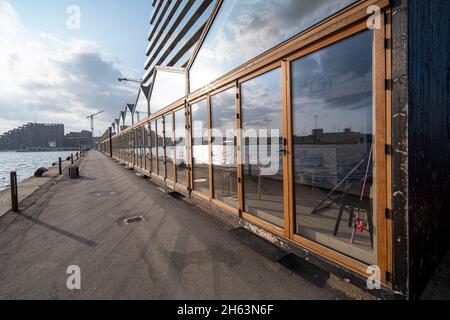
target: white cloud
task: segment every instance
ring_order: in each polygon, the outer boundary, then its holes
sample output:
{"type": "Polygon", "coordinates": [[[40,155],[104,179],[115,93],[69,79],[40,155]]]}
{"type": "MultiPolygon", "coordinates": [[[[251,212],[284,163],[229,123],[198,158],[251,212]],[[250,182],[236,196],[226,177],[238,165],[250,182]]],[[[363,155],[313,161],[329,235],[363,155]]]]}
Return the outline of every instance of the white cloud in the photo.
{"type": "Polygon", "coordinates": [[[100,129],[105,129],[115,119],[126,102],[133,102],[137,94],[137,88],[128,84],[119,84],[116,79],[122,75],[122,70],[128,74],[134,70],[124,70],[124,65],[99,47],[97,43],[80,39],[60,39],[46,32],[40,32],[37,36],[23,26],[15,9],[8,1],[0,0],[0,134],[27,122],[58,122],[66,124],[66,132],[77,130],[90,129],[90,123],[86,116],[100,109],[107,111],[96,120],[96,135],[100,129]]]}

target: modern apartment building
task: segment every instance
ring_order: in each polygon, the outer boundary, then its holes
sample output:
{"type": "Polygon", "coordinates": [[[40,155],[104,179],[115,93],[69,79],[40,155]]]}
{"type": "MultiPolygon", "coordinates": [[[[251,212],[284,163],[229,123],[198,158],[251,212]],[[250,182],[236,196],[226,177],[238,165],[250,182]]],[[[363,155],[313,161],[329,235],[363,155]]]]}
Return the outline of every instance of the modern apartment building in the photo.
{"type": "Polygon", "coordinates": [[[126,107],[112,141],[106,134],[101,144],[101,150],[128,164],[154,180],[190,198],[220,210],[239,222],[243,227],[297,255],[364,288],[372,278],[375,289],[371,292],[381,297],[418,298],[436,267],[449,248],[450,238],[450,114],[450,89],[449,78],[450,62],[449,19],[443,12],[450,12],[450,2],[443,0],[338,0],[182,1],[154,0],[143,86],[132,111],[126,107]]]}
{"type": "Polygon", "coordinates": [[[64,147],[64,124],[51,124],[29,123],[25,125],[3,134],[0,138],[0,150],[31,150],[60,148],[64,147]]]}

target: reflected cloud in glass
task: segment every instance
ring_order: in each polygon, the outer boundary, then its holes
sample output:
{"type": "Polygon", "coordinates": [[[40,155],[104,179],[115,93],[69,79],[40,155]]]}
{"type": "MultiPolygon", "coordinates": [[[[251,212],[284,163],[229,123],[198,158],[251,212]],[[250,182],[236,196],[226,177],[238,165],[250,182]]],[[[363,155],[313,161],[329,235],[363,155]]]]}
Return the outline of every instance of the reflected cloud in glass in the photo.
{"type": "Polygon", "coordinates": [[[233,0],[226,0],[222,4],[218,14],[190,70],[190,88],[192,92],[206,85],[249,60],[303,31],[350,4],[356,0],[250,0],[243,1],[233,0]]]}
{"type": "Polygon", "coordinates": [[[150,112],[153,114],[157,112],[184,97],[186,93],[186,77],[185,73],[181,72],[176,72],[168,71],[160,69],[158,70],[155,78],[151,96],[150,99],[150,112]]]}

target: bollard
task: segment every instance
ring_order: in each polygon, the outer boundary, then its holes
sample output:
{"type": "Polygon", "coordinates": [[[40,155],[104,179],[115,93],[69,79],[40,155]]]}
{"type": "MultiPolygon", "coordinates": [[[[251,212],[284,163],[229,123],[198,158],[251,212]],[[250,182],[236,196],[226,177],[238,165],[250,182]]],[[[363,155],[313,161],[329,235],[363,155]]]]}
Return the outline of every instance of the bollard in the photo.
{"type": "Polygon", "coordinates": [[[72,153],[71,155],[71,163],[73,166],[74,162],[74,157],[72,153]]]}
{"type": "Polygon", "coordinates": [[[61,176],[62,172],[62,159],[60,156],[59,161],[59,173],[61,176]]]}
{"type": "Polygon", "coordinates": [[[79,153],[77,151],[76,155],[78,161],[79,159],[79,153]]]}
{"type": "Polygon", "coordinates": [[[17,175],[17,173],[15,172],[11,172],[10,175],[11,196],[12,210],[14,212],[19,212],[18,197],[17,175]]]}

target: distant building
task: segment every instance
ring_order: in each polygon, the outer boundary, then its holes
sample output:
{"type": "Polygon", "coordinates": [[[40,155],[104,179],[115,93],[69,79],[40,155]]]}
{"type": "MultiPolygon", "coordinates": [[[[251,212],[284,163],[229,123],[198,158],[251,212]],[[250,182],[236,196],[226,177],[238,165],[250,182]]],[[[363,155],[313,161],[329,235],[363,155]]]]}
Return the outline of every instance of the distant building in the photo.
{"type": "Polygon", "coordinates": [[[367,144],[368,142],[372,143],[372,134],[364,134],[359,132],[355,132],[348,128],[341,132],[325,132],[324,129],[316,129],[312,130],[312,134],[307,136],[295,136],[293,137],[295,144],[308,145],[308,144],[315,145],[329,145],[344,144],[348,145],[357,144],[367,144]]]}
{"type": "Polygon", "coordinates": [[[64,137],[64,144],[65,148],[73,148],[77,149],[81,147],[91,147],[93,143],[93,139],[92,134],[90,131],[84,131],[80,132],[72,132],[68,134],[64,137]]]}
{"type": "Polygon", "coordinates": [[[64,124],[52,124],[28,123],[28,124],[12,130],[0,136],[0,150],[42,150],[62,148],[64,145],[64,124]]]}

